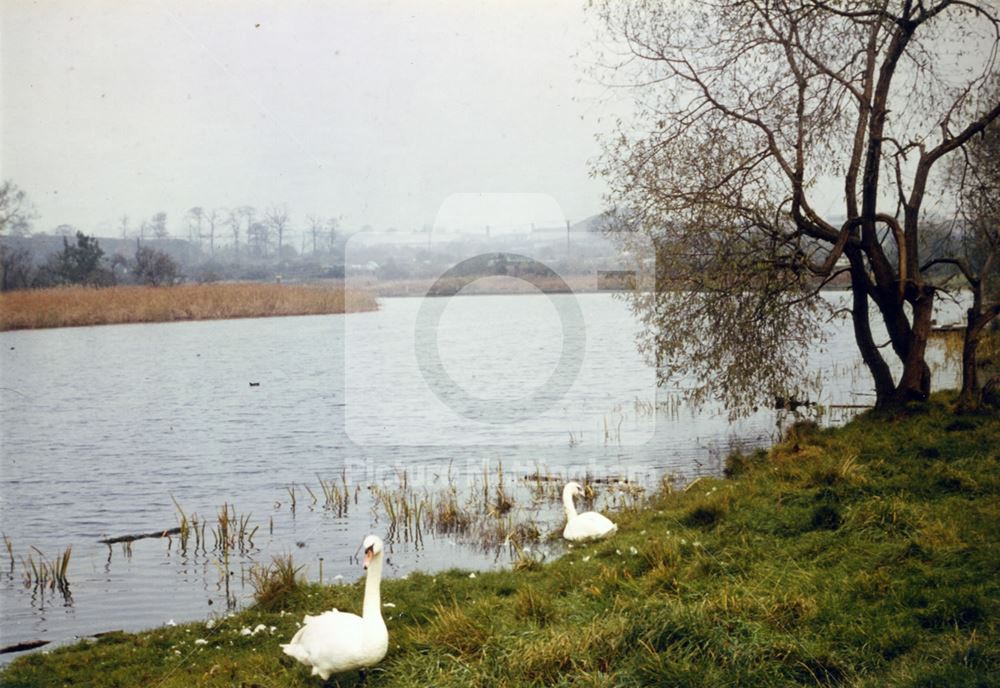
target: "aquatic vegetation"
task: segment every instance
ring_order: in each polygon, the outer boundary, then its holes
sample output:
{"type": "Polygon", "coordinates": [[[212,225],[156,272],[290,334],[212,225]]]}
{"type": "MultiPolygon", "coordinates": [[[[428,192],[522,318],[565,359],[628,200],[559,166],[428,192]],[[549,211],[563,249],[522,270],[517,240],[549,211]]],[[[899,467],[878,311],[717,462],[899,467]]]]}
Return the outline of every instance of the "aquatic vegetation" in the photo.
{"type": "MultiPolygon", "coordinates": [[[[223,554],[236,549],[241,553],[251,552],[255,550],[254,537],[259,529],[259,525],[251,525],[252,513],[238,514],[235,505],[227,502],[220,506],[213,520],[202,518],[196,513],[187,514],[176,498],[171,496],[177,512],[178,526],[175,530],[178,537],[178,549],[183,554],[187,554],[193,537],[194,541],[193,554],[201,551],[204,555],[210,552],[223,554]],[[206,532],[212,536],[212,545],[209,549],[206,532]],[[212,530],[207,530],[210,525],[212,530]]],[[[169,550],[172,545],[172,540],[169,536],[170,531],[164,531],[163,535],[167,536],[169,550]]],[[[270,526],[273,532],[273,521],[270,526]]]]}
{"type": "Polygon", "coordinates": [[[410,542],[422,546],[425,533],[457,537],[463,542],[497,554],[505,550],[513,560],[517,555],[517,546],[542,539],[542,531],[537,518],[537,499],[535,508],[518,508],[516,493],[524,488],[516,489],[506,476],[502,463],[493,467],[485,464],[466,489],[460,489],[450,467],[445,476],[445,484],[432,487],[418,487],[413,485],[407,471],[397,471],[394,482],[370,485],[374,522],[385,524],[387,542],[410,542]]]}
{"type": "Polygon", "coordinates": [[[396,489],[390,489],[383,486],[373,485],[371,491],[373,502],[372,508],[377,518],[380,511],[385,516],[386,542],[413,542],[418,544],[422,542],[422,524],[428,501],[409,489],[404,474],[403,482],[396,489]]]}
{"type": "Polygon", "coordinates": [[[250,527],[251,514],[237,514],[235,505],[224,503],[218,510],[215,527],[212,532],[214,537],[213,549],[225,552],[237,549],[241,552],[245,552],[254,548],[253,538],[260,526],[250,527]]]}
{"type": "MultiPolygon", "coordinates": [[[[342,469],[339,483],[333,479],[324,480],[321,476],[317,476],[324,498],[323,508],[332,512],[338,517],[343,517],[347,515],[349,506],[352,501],[352,494],[348,486],[346,469],[342,469]]],[[[360,486],[356,486],[353,495],[353,502],[357,505],[360,486]]]]}
{"type": "Polygon", "coordinates": [[[8,554],[9,560],[9,574],[12,575],[14,571],[15,567],[15,561],[13,551],[13,546],[12,542],[5,533],[2,535],[4,542],[5,548],[8,554]]]}
{"type": "Polygon", "coordinates": [[[430,498],[426,518],[429,529],[441,534],[466,534],[472,526],[473,518],[471,513],[464,508],[458,498],[457,488],[453,485],[449,485],[449,487],[435,497],[430,498]]]}
{"type": "MultiPolygon", "coordinates": [[[[48,558],[43,552],[36,547],[32,546],[33,553],[29,553],[27,560],[21,557],[22,569],[22,579],[25,587],[41,591],[48,590],[53,591],[57,590],[67,599],[71,597],[69,590],[68,570],[73,546],[68,547],[53,559],[48,558]],[[34,559],[37,553],[38,559],[34,559]]],[[[12,546],[8,544],[8,551],[12,553],[12,546]]]]}

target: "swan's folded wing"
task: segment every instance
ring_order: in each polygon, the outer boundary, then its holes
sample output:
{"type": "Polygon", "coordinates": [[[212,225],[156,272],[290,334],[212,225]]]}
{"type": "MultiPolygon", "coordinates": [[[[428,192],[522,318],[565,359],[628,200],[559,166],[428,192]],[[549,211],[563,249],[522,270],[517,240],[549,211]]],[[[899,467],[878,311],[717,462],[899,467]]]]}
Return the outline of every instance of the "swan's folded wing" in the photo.
{"type": "Polygon", "coordinates": [[[309,617],[309,622],[297,632],[291,643],[282,647],[285,653],[295,658],[302,663],[313,668],[325,680],[331,674],[355,668],[364,664],[369,654],[364,645],[365,631],[362,618],[356,615],[337,611],[330,611],[314,617],[309,617]]]}
{"type": "Polygon", "coordinates": [[[616,532],[618,526],[603,515],[595,512],[587,512],[570,519],[564,530],[564,538],[575,541],[582,541],[603,538],[616,532]]]}

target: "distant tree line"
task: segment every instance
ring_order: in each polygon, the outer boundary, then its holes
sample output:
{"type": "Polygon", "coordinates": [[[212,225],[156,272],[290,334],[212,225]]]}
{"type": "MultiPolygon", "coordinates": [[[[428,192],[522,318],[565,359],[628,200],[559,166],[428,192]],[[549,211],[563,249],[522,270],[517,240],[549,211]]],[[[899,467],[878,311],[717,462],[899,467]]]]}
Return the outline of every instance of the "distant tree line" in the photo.
{"type": "Polygon", "coordinates": [[[110,286],[118,284],[171,285],[181,280],[178,263],[165,252],[138,243],[134,256],[126,257],[119,253],[108,259],[96,238],[77,232],[73,241],[63,236],[63,249],[50,255],[43,264],[36,264],[29,249],[0,243],[0,291],[69,285],[110,286]]]}
{"type": "Polygon", "coordinates": [[[182,226],[171,233],[167,213],[161,211],[137,221],[126,215],[120,217],[110,242],[119,246],[107,257],[97,239],[69,224],[60,224],[51,230],[32,232],[37,213],[27,194],[9,179],[0,184],[0,237],[10,241],[0,241],[0,287],[4,290],[70,284],[102,285],[123,283],[166,284],[181,280],[185,271],[190,279],[207,282],[222,279],[262,280],[276,278],[275,267],[291,277],[316,278],[338,278],[343,276],[343,242],[337,217],[308,216],[303,224],[296,227],[286,204],[278,204],[259,209],[249,204],[231,208],[192,207],[183,215],[182,226]],[[52,254],[51,242],[40,241],[45,236],[64,237],[62,249],[52,254]],[[136,240],[135,252],[122,248],[122,240],[136,240]]]}
{"type": "MultiPolygon", "coordinates": [[[[206,251],[211,260],[224,251],[232,260],[251,259],[280,261],[293,259],[308,252],[314,255],[335,254],[338,248],[339,219],[310,215],[298,230],[294,229],[290,211],[284,203],[260,209],[248,204],[232,208],[209,208],[194,205],[183,216],[183,228],[177,236],[206,251]],[[288,240],[295,234],[300,240],[299,250],[288,240]]],[[[121,238],[148,238],[165,239],[170,237],[165,213],[161,212],[134,225],[126,214],[120,218],[118,228],[121,238]]]]}

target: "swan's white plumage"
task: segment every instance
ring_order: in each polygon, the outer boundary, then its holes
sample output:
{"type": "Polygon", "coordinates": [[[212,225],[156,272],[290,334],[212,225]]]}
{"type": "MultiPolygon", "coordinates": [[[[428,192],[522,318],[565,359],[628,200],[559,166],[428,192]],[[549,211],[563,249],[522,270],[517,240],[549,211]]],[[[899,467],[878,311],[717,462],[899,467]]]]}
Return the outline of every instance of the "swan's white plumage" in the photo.
{"type": "Polygon", "coordinates": [[[563,501],[567,519],[567,523],[563,532],[563,538],[572,541],[584,541],[600,539],[612,535],[617,529],[617,525],[601,514],[594,512],[577,513],[573,501],[573,496],[582,496],[584,492],[582,486],[575,482],[570,482],[563,489],[563,501]]]}
{"type": "Polygon", "coordinates": [[[594,512],[585,512],[568,521],[563,533],[565,539],[573,541],[582,541],[602,538],[613,534],[617,529],[617,525],[601,514],[594,512]]]}
{"type": "Polygon", "coordinates": [[[303,664],[312,668],[312,674],[327,680],[331,674],[370,667],[378,663],[386,654],[388,647],[388,634],[381,612],[379,585],[381,576],[383,543],[377,536],[368,536],[364,541],[367,569],[363,610],[363,616],[332,610],[316,616],[306,615],[303,620],[303,624],[288,644],[282,644],[283,651],[303,664]]]}
{"type": "Polygon", "coordinates": [[[366,625],[365,620],[358,615],[332,610],[317,616],[306,616],[303,625],[288,644],[282,646],[285,653],[312,669],[313,675],[320,675],[325,681],[332,674],[372,666],[382,659],[387,651],[388,639],[384,623],[379,628],[370,623],[366,625]]]}

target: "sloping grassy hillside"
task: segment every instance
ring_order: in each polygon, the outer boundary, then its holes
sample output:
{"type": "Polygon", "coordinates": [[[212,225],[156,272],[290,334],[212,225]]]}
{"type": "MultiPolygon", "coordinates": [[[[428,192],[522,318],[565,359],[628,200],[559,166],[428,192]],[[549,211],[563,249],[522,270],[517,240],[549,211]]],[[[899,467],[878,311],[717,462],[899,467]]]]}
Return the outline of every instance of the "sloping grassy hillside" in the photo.
{"type": "MultiPolygon", "coordinates": [[[[1000,419],[986,415],[955,417],[937,402],[915,410],[904,420],[864,417],[837,431],[798,430],[771,452],[729,459],[733,480],[701,480],[682,493],[660,495],[643,511],[618,515],[620,533],[610,542],[576,548],[555,563],[499,573],[416,575],[382,585],[390,640],[390,654],[368,677],[371,686],[778,686],[801,685],[893,686],[1000,686],[1000,419]]],[[[4,686],[318,686],[305,668],[282,657],[278,644],[291,637],[302,614],[332,607],[360,611],[361,587],[306,585],[207,629],[204,623],[110,637],[20,659],[0,676],[4,686]],[[251,636],[240,632],[260,624],[268,627],[251,636]]],[[[344,675],[338,685],[354,685],[357,675],[344,675]]]]}

